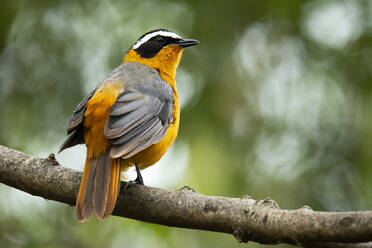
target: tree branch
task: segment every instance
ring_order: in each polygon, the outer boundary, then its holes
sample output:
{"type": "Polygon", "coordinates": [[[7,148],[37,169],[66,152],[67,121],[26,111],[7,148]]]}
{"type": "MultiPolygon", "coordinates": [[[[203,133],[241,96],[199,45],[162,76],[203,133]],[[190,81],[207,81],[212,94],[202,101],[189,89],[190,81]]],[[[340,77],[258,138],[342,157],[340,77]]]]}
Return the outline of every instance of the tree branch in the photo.
{"type": "MultiPolygon", "coordinates": [[[[270,198],[258,201],[246,196],[239,198],[232,198],[201,195],[187,185],[179,190],[163,189],[139,185],[132,187],[125,191],[123,182],[119,197],[113,214],[115,215],[163,225],[213,231],[232,234],[240,242],[254,241],[265,244],[273,244],[286,243],[306,247],[372,247],[372,211],[346,212],[319,212],[306,207],[296,210],[282,210],[270,198]]],[[[60,166],[52,154],[46,159],[37,158],[0,145],[0,182],[34,195],[68,204],[74,206],[82,173],[77,171],[60,166]]]]}

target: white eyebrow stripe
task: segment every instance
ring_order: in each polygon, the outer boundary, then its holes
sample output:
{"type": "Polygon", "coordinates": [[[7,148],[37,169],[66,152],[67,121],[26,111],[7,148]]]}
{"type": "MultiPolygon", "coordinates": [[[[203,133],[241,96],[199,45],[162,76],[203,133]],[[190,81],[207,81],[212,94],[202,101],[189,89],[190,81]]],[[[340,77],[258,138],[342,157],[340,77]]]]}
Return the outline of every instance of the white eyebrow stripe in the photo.
{"type": "Polygon", "coordinates": [[[177,39],[181,39],[181,37],[175,33],[167,31],[155,31],[157,32],[150,33],[140,39],[134,44],[132,48],[135,49],[136,49],[149,40],[154,37],[158,35],[164,36],[167,37],[171,37],[177,39]]]}

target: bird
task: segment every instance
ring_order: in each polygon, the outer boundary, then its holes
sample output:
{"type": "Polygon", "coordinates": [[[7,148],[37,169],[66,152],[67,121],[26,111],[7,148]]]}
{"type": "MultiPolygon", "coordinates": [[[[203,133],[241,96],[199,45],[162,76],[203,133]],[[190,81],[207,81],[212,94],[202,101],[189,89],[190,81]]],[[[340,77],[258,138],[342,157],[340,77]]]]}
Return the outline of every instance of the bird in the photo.
{"type": "Polygon", "coordinates": [[[69,120],[67,128],[68,137],[62,144],[58,152],[61,152],[65,149],[80,144],[86,144],[87,152],[84,169],[75,207],[77,221],[82,222],[88,219],[94,214],[99,220],[107,217],[113,212],[120,189],[120,174],[134,165],[138,177],[132,182],[136,184],[143,184],[143,179],[140,171],[156,163],[164,155],[175,139],[178,133],[180,117],[179,99],[176,84],[175,75],[184,49],[198,44],[198,40],[181,38],[180,35],[166,29],[156,29],[143,34],[129,49],[124,56],[123,63],[108,75],[106,79],[99,83],[95,89],[76,106],[69,120]]]}

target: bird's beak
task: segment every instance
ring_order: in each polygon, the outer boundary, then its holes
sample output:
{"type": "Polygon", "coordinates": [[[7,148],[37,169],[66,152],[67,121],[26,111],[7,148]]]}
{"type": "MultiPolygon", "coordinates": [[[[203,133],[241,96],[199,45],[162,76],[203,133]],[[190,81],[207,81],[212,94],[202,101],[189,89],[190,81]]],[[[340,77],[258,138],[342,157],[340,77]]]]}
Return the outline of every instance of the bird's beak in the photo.
{"type": "Polygon", "coordinates": [[[177,45],[183,48],[193,46],[199,44],[199,41],[194,39],[180,39],[182,40],[178,40],[178,41],[174,43],[177,45]]]}

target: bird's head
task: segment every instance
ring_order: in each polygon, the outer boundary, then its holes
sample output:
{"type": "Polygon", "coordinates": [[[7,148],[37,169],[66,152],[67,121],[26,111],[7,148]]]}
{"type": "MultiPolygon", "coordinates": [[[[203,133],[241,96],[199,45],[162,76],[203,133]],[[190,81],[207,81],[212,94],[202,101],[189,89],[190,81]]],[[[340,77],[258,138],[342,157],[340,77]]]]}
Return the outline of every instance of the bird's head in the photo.
{"type": "Polygon", "coordinates": [[[164,29],[158,29],[146,33],[140,37],[128,51],[124,58],[124,62],[134,61],[143,63],[157,69],[162,76],[174,78],[178,64],[179,64],[183,49],[198,44],[199,40],[181,38],[178,34],[164,29]]]}

